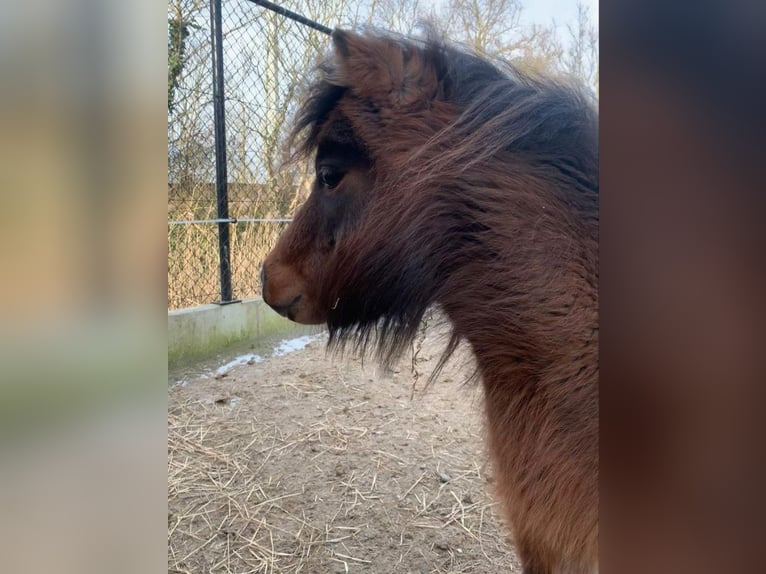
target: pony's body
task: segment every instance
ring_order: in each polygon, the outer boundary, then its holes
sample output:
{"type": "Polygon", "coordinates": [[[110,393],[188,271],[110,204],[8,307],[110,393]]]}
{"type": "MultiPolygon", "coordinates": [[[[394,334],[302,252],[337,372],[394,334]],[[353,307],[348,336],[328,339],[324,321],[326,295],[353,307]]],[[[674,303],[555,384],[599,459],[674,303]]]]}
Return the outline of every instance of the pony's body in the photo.
{"type": "Polygon", "coordinates": [[[447,354],[466,339],[475,354],[484,392],[490,450],[495,462],[498,491],[526,572],[591,572],[598,561],[598,166],[597,115],[588,101],[575,90],[522,77],[514,70],[502,71],[480,59],[432,41],[421,43],[337,32],[333,36],[336,53],[301,112],[295,133],[308,132],[301,145],[304,154],[316,150],[317,179],[311,196],[264,265],[264,299],[277,310],[299,322],[328,324],[333,342],[375,343],[383,361],[395,357],[414,336],[425,310],[437,303],[454,327],[447,354]]]}

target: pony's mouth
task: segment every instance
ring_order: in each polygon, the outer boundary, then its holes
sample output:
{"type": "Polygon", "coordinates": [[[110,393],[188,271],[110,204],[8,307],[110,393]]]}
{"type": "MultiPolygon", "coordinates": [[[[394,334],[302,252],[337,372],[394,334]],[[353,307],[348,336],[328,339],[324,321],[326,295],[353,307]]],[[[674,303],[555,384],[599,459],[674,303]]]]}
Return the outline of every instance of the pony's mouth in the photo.
{"type": "Polygon", "coordinates": [[[276,305],[270,304],[271,307],[279,314],[291,320],[295,321],[295,307],[302,298],[302,294],[299,294],[292,299],[288,304],[284,305],[276,305]]]}

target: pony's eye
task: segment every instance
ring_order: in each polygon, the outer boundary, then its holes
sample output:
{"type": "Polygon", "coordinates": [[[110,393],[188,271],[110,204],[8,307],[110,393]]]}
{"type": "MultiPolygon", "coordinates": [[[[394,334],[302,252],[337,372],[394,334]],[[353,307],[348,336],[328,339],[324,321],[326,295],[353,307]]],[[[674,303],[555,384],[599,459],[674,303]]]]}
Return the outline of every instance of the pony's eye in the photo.
{"type": "Polygon", "coordinates": [[[321,186],[327,189],[333,189],[338,185],[343,177],[343,173],[328,167],[320,167],[317,173],[317,178],[321,186]]]}

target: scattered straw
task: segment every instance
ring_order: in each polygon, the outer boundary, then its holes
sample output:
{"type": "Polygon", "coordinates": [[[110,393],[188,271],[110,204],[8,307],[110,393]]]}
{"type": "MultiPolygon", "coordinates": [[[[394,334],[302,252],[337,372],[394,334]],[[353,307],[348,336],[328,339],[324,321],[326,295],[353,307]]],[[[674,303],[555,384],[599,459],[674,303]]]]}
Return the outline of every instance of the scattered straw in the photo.
{"type": "MultiPolygon", "coordinates": [[[[438,382],[415,394],[418,376],[405,367],[379,376],[350,358],[332,364],[319,344],[310,349],[259,364],[236,367],[223,380],[187,378],[188,385],[169,387],[168,440],[168,572],[181,574],[224,573],[315,574],[350,572],[388,573],[413,571],[440,574],[515,572],[518,566],[492,500],[480,428],[480,410],[456,375],[454,384],[438,382]],[[233,406],[227,397],[239,397],[233,406]]],[[[412,368],[427,373],[434,353],[429,337],[423,337],[411,362],[412,368]]]]}

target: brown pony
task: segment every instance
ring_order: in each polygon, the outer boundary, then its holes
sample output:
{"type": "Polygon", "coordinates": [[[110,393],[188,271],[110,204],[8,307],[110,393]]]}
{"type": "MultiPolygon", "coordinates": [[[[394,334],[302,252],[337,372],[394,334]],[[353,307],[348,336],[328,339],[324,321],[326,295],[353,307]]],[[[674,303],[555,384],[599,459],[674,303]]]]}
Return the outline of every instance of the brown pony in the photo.
{"type": "Polygon", "coordinates": [[[495,461],[498,492],[526,573],[591,572],[598,566],[598,117],[590,97],[573,87],[525,75],[507,64],[494,64],[431,38],[421,42],[378,33],[333,32],[334,55],[320,66],[320,76],[300,111],[292,139],[301,155],[315,154],[316,179],[309,198],[263,264],[263,299],[280,313],[302,324],[328,323],[331,345],[352,341],[361,351],[372,345],[384,363],[396,358],[416,335],[423,314],[432,304],[440,307],[452,325],[452,335],[440,367],[462,339],[468,342],[475,356],[484,394],[490,451],[495,461]]]}

